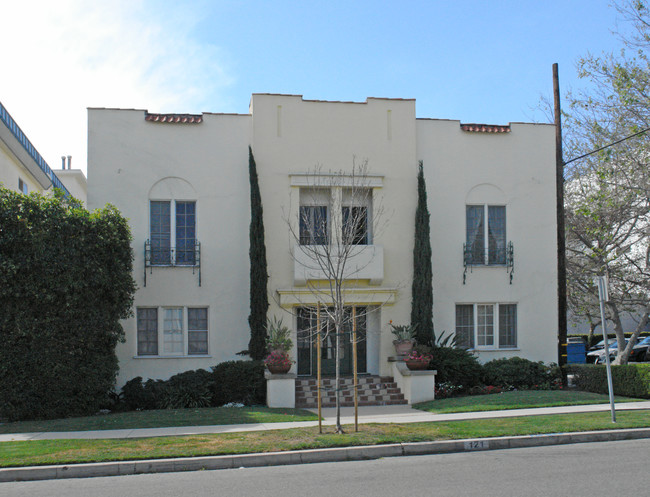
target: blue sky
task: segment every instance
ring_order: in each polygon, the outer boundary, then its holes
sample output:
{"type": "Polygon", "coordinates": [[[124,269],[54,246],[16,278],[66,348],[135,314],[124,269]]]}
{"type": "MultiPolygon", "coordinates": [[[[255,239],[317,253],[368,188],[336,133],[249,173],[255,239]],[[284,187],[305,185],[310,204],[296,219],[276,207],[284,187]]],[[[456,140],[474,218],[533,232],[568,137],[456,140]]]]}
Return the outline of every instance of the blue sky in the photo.
{"type": "Polygon", "coordinates": [[[537,107],[542,96],[552,97],[552,63],[559,62],[562,93],[587,85],[577,78],[576,61],[585,54],[620,50],[621,44],[611,32],[630,30],[607,0],[431,1],[297,1],[119,0],[90,2],[79,0],[24,0],[4,8],[0,39],[3,55],[0,100],[53,168],[60,167],[60,155],[73,155],[73,167],[86,170],[86,107],[140,108],[155,112],[247,112],[251,92],[300,94],[309,99],[365,101],[366,97],[416,98],[416,116],[498,124],[520,121],[546,121],[546,116],[537,107]]]}

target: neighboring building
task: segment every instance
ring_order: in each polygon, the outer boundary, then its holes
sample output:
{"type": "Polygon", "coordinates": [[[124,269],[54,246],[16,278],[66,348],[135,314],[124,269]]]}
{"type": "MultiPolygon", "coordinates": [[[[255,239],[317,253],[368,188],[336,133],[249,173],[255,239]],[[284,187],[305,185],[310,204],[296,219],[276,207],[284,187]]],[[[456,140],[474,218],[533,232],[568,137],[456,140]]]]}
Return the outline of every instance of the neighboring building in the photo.
{"type": "Polygon", "coordinates": [[[26,194],[36,192],[42,194],[49,193],[56,187],[86,203],[86,179],[81,170],[73,170],[69,169],[55,173],[50,167],[11,116],[4,106],[0,102],[0,183],[6,188],[26,194]]]}
{"type": "MultiPolygon", "coordinates": [[[[308,280],[323,279],[308,267],[299,244],[318,244],[318,238],[343,225],[352,211],[365,217],[354,240],[361,246],[353,262],[355,272],[348,288],[348,302],[366,311],[360,368],[372,374],[392,375],[389,359],[394,353],[389,323],[406,324],[410,319],[412,268],[418,162],[423,160],[431,219],[435,330],[457,331],[460,343],[474,351],[482,362],[501,357],[519,356],[549,362],[557,360],[557,302],[554,126],[515,123],[505,126],[465,125],[458,121],[415,119],[415,100],[369,98],[365,103],[308,101],[299,96],[254,94],[248,114],[151,114],[143,110],[89,109],[88,202],[90,209],[113,203],[131,223],[135,257],[134,276],[139,286],[135,298],[134,317],[125,321],[126,342],[117,346],[120,363],[118,386],[136,376],[162,379],[184,370],[209,367],[237,356],[248,344],[249,285],[248,234],[250,219],[248,146],[256,158],[263,207],[269,279],[269,314],[293,323],[295,373],[313,375],[313,347],[302,331],[309,321],[305,308],[317,300],[308,289],[308,280]],[[368,162],[368,196],[363,205],[346,202],[349,178],[334,187],[328,181],[328,171],[350,171],[354,162],[368,162]],[[321,231],[305,233],[305,219],[320,220],[321,231]],[[331,198],[341,199],[343,212],[328,212],[331,198]],[[371,228],[382,209],[381,230],[371,228]],[[289,223],[299,236],[295,242],[289,234],[289,223]]],[[[323,346],[326,361],[334,349],[323,346]]]]}

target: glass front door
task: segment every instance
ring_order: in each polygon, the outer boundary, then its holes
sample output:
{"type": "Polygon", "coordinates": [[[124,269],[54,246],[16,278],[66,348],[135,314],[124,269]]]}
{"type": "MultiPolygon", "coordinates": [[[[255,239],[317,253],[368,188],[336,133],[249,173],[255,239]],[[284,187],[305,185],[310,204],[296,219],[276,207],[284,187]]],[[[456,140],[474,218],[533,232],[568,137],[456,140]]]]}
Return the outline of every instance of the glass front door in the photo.
{"type": "MultiPolygon", "coordinates": [[[[339,354],[341,375],[353,375],[353,354],[352,333],[353,314],[356,320],[357,346],[357,373],[366,373],[366,307],[356,307],[354,314],[351,307],[346,307],[344,314],[344,327],[340,337],[340,349],[339,354]]],[[[298,330],[297,335],[298,375],[317,375],[318,331],[319,318],[316,308],[304,307],[298,309],[298,330]]],[[[336,368],[336,331],[334,323],[324,308],[320,310],[321,373],[325,376],[334,376],[336,368]]]]}

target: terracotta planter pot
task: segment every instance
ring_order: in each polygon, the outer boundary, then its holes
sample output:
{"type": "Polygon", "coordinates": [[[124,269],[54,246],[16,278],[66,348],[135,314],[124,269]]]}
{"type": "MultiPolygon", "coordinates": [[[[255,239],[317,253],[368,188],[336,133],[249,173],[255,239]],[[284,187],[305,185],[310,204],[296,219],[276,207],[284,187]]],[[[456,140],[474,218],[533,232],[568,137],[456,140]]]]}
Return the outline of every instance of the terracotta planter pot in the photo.
{"type": "Polygon", "coordinates": [[[399,355],[406,355],[410,354],[413,348],[414,344],[412,340],[400,341],[394,340],[393,343],[395,347],[396,353],[399,355]]]}
{"type": "Polygon", "coordinates": [[[281,365],[267,364],[266,366],[271,374],[286,374],[291,368],[291,364],[287,365],[281,365]]]}
{"type": "Polygon", "coordinates": [[[429,361],[424,361],[406,360],[405,363],[409,370],[424,370],[428,369],[429,361]]]}

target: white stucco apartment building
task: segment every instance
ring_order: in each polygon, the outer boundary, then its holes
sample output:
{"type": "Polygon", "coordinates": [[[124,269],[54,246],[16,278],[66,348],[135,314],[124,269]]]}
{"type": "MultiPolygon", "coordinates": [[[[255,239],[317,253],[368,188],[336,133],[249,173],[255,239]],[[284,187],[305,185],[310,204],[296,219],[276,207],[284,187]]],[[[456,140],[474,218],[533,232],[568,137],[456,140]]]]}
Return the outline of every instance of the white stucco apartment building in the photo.
{"type": "Polygon", "coordinates": [[[511,123],[501,126],[463,124],[452,120],[415,119],[415,100],[368,98],[366,102],[329,102],[304,100],[301,96],[253,94],[249,114],[151,114],[144,110],[89,109],[88,208],[96,208],[112,202],[129,220],[133,231],[134,275],[138,285],[133,319],[125,320],[126,342],[118,346],[120,369],[118,387],[133,377],[164,378],[188,369],[208,368],[222,361],[237,359],[249,342],[249,246],[250,200],[248,166],[249,145],[256,161],[263,207],[269,280],[269,316],[281,318],[293,328],[295,371],[298,375],[312,375],[312,347],[300,333],[304,321],[301,309],[313,303],[298,241],[290,236],[288,222],[300,233],[299,212],[322,216],[329,230],[335,229],[337,212],[327,212],[328,198],[341,198],[345,207],[346,183],[333,187],[327,183],[328,172],[351,171],[353,162],[367,162],[369,199],[362,207],[367,222],[359,240],[358,270],[348,288],[348,302],[367,311],[360,369],[372,374],[392,375],[389,359],[394,353],[389,323],[406,324],[410,319],[418,161],[423,161],[431,223],[435,331],[457,332],[461,343],[473,350],[482,362],[501,357],[519,356],[547,362],[557,361],[557,299],[554,128],[549,125],[511,123]],[[382,210],[382,230],[371,229],[380,205],[382,210]],[[317,182],[321,197],[306,194],[317,182]]]}
{"type": "Polygon", "coordinates": [[[58,188],[85,203],[86,199],[86,178],[81,170],[70,168],[68,159],[68,167],[55,172],[50,167],[13,118],[5,107],[0,102],[0,184],[4,187],[25,194],[36,192],[42,194],[49,194],[53,192],[53,188],[58,188]]]}

